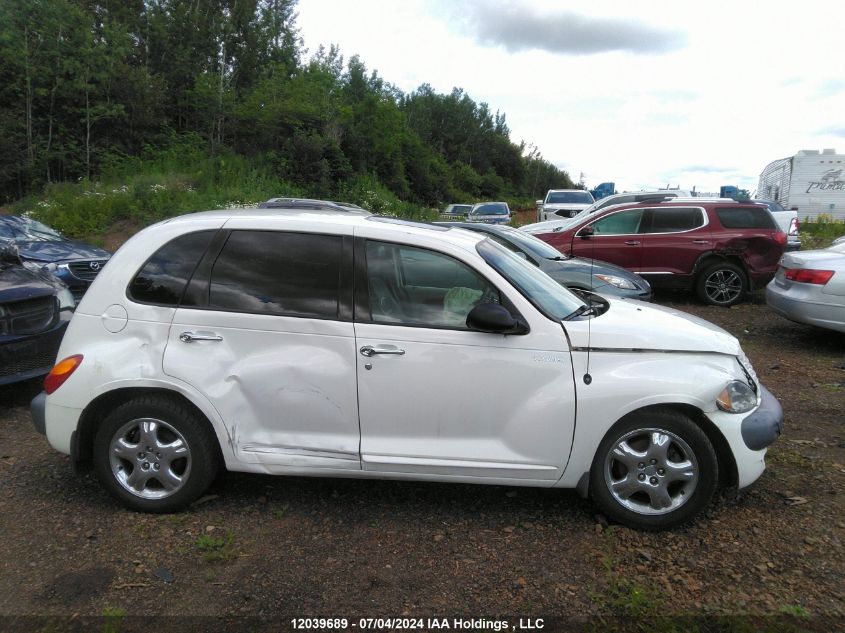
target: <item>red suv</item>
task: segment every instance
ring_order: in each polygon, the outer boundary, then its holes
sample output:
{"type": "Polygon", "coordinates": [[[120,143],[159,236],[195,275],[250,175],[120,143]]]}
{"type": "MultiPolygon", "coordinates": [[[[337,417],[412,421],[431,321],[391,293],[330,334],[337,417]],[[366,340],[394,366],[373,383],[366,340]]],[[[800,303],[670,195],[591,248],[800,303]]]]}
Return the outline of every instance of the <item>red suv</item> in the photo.
{"type": "Polygon", "coordinates": [[[770,212],[762,206],[722,200],[682,201],[671,199],[664,201],[616,205],[577,220],[550,233],[534,234],[566,254],[611,262],[646,277],[653,286],[693,289],[705,303],[728,307],[740,301],[749,290],[767,283],[774,277],[779,260],[786,247],[788,237],[778,227],[770,212]]]}

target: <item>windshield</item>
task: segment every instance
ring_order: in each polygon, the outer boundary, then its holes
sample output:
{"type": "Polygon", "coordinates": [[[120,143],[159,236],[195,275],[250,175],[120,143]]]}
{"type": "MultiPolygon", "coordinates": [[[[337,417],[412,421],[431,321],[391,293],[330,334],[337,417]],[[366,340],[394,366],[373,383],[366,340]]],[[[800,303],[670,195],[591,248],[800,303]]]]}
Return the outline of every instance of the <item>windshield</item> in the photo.
{"type": "Polygon", "coordinates": [[[548,194],[546,203],[592,204],[594,201],[592,195],[585,191],[580,191],[576,192],[552,192],[548,194]]]}
{"type": "Polygon", "coordinates": [[[60,241],[63,239],[60,234],[53,229],[37,221],[28,218],[20,217],[10,217],[6,223],[6,227],[12,230],[16,239],[23,239],[33,241],[60,241]]]}
{"type": "Polygon", "coordinates": [[[471,211],[471,205],[462,205],[457,204],[453,205],[449,205],[444,213],[465,215],[471,211]]]}
{"type": "Polygon", "coordinates": [[[517,255],[490,239],[486,239],[479,243],[476,248],[482,258],[504,277],[539,310],[548,317],[557,321],[563,320],[587,304],[539,269],[517,255]]]}
{"type": "Polygon", "coordinates": [[[506,203],[494,202],[496,203],[485,203],[479,204],[473,207],[471,213],[473,215],[506,215],[510,212],[506,203]]]}
{"type": "Polygon", "coordinates": [[[503,227],[500,231],[496,231],[490,234],[494,236],[501,234],[502,238],[512,243],[522,250],[542,259],[568,259],[561,252],[542,240],[517,229],[509,227],[503,227]]]}

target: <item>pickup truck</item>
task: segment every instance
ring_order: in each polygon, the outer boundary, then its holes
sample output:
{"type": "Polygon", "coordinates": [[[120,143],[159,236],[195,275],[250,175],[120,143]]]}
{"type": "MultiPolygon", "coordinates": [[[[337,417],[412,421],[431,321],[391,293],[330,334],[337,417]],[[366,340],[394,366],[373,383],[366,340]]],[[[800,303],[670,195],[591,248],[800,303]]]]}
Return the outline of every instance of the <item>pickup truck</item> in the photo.
{"type": "Polygon", "coordinates": [[[798,212],[795,210],[787,210],[779,203],[775,201],[762,199],[755,199],[750,202],[766,206],[775,218],[779,228],[787,234],[787,243],[786,252],[800,250],[801,245],[799,233],[799,227],[798,212]]]}

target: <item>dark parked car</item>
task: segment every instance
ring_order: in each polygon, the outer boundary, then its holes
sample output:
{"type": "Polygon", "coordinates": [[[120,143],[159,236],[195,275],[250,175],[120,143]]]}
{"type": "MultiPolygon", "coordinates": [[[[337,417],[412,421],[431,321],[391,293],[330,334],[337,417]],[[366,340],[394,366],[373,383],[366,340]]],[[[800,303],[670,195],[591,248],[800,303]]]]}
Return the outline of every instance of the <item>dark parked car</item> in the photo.
{"type": "Polygon", "coordinates": [[[48,373],[55,362],[60,343],[73,311],[74,300],[68,288],[53,275],[34,266],[27,266],[20,259],[15,247],[11,242],[0,240],[0,385],[21,381],[48,373]]]}
{"type": "Polygon", "coordinates": [[[510,250],[522,256],[562,285],[574,290],[592,291],[598,293],[619,297],[650,301],[652,297],[651,287],[643,278],[620,267],[601,261],[567,256],[541,240],[517,229],[505,226],[463,222],[450,222],[442,224],[466,229],[485,234],[510,250]]]}
{"type": "Polygon", "coordinates": [[[68,286],[76,299],[80,298],[110,257],[110,253],[100,248],[64,237],[60,233],[45,225],[29,218],[16,216],[0,216],[0,239],[12,240],[16,245],[23,262],[33,262],[42,266],[59,278],[68,286]]]}
{"type": "Polygon", "coordinates": [[[471,212],[473,204],[449,204],[444,211],[440,212],[440,217],[445,220],[452,220],[465,217],[471,212]]]}
{"type": "Polygon", "coordinates": [[[473,205],[466,217],[469,222],[477,222],[491,224],[506,224],[510,222],[511,218],[511,212],[506,202],[484,202],[473,205]]]}
{"type": "Polygon", "coordinates": [[[774,276],[788,237],[778,227],[771,213],[761,205],[713,199],[699,202],[666,200],[619,205],[574,219],[572,224],[559,230],[535,235],[567,254],[608,261],[646,277],[653,286],[694,289],[701,300],[712,305],[729,306],[741,301],[750,289],[766,285],[774,276]]]}

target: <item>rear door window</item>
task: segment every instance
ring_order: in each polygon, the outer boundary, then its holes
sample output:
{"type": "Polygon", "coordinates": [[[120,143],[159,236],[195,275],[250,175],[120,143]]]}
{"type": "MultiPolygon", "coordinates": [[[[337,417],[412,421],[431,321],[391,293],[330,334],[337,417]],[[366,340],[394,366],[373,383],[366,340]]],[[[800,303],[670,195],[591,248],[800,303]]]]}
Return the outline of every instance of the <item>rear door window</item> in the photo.
{"type": "Polygon", "coordinates": [[[777,229],[774,218],[768,210],[757,205],[756,207],[721,207],[716,209],[716,213],[723,227],[730,229],[777,229]]]}
{"type": "Polygon", "coordinates": [[[696,208],[666,207],[664,208],[657,208],[649,210],[651,215],[649,233],[668,233],[692,230],[701,226],[704,224],[703,215],[701,210],[696,208]]]}
{"type": "Polygon", "coordinates": [[[209,287],[209,308],[226,311],[332,319],[338,319],[342,244],[342,236],[284,232],[239,230],[232,232],[212,268],[209,287]]]}
{"type": "Polygon", "coordinates": [[[172,240],[158,249],[131,281],[128,290],[129,298],[140,303],[177,307],[190,278],[217,230],[207,230],[183,235],[172,240]]]}

